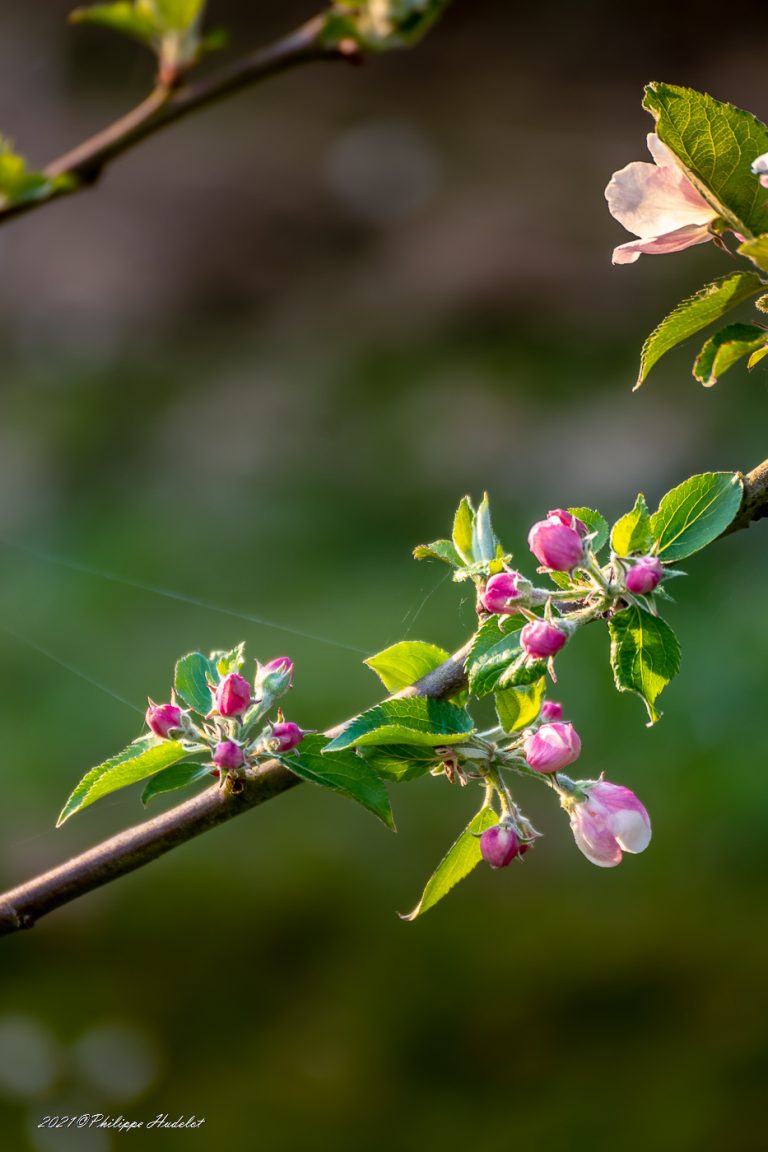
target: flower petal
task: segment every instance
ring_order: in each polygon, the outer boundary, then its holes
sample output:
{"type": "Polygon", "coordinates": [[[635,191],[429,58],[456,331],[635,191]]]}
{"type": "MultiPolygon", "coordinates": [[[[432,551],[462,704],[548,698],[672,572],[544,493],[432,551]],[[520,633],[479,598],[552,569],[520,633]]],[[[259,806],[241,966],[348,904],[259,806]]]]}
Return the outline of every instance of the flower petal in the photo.
{"type": "Polygon", "coordinates": [[[651,830],[650,821],[639,812],[627,809],[614,813],[610,820],[610,828],[619,846],[626,851],[634,854],[641,853],[647,848],[651,838],[651,830]]]}
{"type": "Polygon", "coordinates": [[[679,169],[642,162],[633,162],[614,174],[605,191],[611,214],[628,230],[641,237],[657,237],[688,225],[704,225],[715,219],[717,214],[704,200],[679,169]]]}
{"type": "Polygon", "coordinates": [[[622,852],[616,840],[601,817],[594,818],[585,803],[580,803],[572,810],[570,823],[576,845],[589,861],[599,867],[614,867],[622,861],[622,852]]]}
{"type": "Polygon", "coordinates": [[[670,232],[625,243],[614,249],[612,259],[613,264],[623,264],[634,263],[642,253],[651,254],[664,254],[681,250],[714,239],[707,225],[689,225],[670,232]]]}

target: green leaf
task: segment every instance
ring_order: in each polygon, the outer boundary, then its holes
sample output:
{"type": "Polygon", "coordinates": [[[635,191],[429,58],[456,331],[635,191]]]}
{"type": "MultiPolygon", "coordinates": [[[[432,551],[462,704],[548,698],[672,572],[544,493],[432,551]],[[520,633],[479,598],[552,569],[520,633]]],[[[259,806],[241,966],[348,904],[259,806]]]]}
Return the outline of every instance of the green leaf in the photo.
{"type": "Polygon", "coordinates": [[[450,659],[450,654],[438,646],[418,641],[404,641],[391,646],[363,662],[377,674],[389,692],[396,692],[415,683],[420,678],[450,659]]]}
{"type": "Polygon", "coordinates": [[[496,709],[500,724],[506,733],[510,733],[523,729],[534,721],[539,714],[546,687],[546,679],[542,677],[531,684],[497,691],[495,697],[496,709]]]}
{"type": "Polygon", "coordinates": [[[413,549],[413,555],[415,559],[437,559],[457,568],[461,567],[463,562],[452,541],[441,539],[426,545],[420,545],[413,549]]]}
{"type": "Polygon", "coordinates": [[[346,724],[342,732],[326,746],[326,753],[363,745],[406,744],[436,746],[461,742],[474,731],[472,719],[464,709],[440,700],[413,697],[386,701],[373,707],[346,724]]]}
{"type": "Polygon", "coordinates": [[[751,297],[763,291],[765,287],[757,273],[749,271],[732,273],[714,280],[682,302],[662,320],[645,341],[641,354],[640,370],[635,389],[639,388],[657,362],[669,351],[683,341],[718,320],[728,312],[751,297]]]}
{"type": "Polygon", "coordinates": [[[159,795],[182,789],[200,780],[207,778],[209,783],[214,783],[214,779],[211,774],[212,770],[210,763],[205,765],[192,764],[177,764],[162,770],[150,779],[142,792],[141,801],[145,807],[151,799],[159,795]]]}
{"type": "Polygon", "coordinates": [[[338,792],[359,803],[370,811],[391,829],[395,830],[394,820],[385,786],[373,770],[353,751],[329,752],[331,745],[323,735],[306,735],[297,750],[291,754],[279,757],[283,764],[303,779],[338,792]]]}
{"type": "Polygon", "coordinates": [[[718,378],[741,359],[758,351],[768,344],[768,330],[757,325],[737,323],[726,326],[706,341],[694,363],[693,374],[704,386],[708,387],[717,383],[718,378]]]}
{"type": "Polygon", "coordinates": [[[749,370],[755,367],[768,353],[768,343],[766,345],[753,352],[748,359],[747,366],[749,370]]]}
{"type": "Polygon", "coordinates": [[[517,660],[506,669],[498,680],[498,689],[529,685],[535,683],[539,678],[544,677],[547,671],[547,662],[543,660],[530,660],[525,653],[521,653],[517,660]]]}
{"type": "Polygon", "coordinates": [[[403,782],[422,777],[438,764],[433,748],[414,745],[384,745],[363,747],[358,753],[377,774],[398,782],[403,782]]]}
{"type": "Polygon", "coordinates": [[[16,153],[10,140],[0,134],[0,211],[17,204],[44,200],[59,192],[71,191],[77,184],[76,178],[65,174],[55,177],[49,177],[43,172],[30,169],[24,158],[16,153]]]}
{"type": "Polygon", "coordinates": [[[199,22],[206,0],[136,0],[136,9],[147,16],[163,34],[171,32],[184,32],[191,28],[199,22]]]}
{"type": "Polygon", "coordinates": [[[611,531],[611,546],[614,553],[622,558],[636,553],[648,553],[654,539],[651,529],[651,519],[644,495],[640,493],[637,498],[633,509],[618,520],[614,525],[611,531]]]}
{"type": "Polygon", "coordinates": [[[666,494],[651,519],[651,528],[659,558],[665,563],[676,561],[695,553],[719,537],[732,521],[739,509],[742,498],[743,484],[739,474],[728,472],[697,474],[666,494]]]}
{"type": "Polygon", "coordinates": [[[182,743],[170,740],[159,741],[156,736],[146,736],[130,745],[120,753],[92,769],[79,783],[68,799],[58,819],[56,827],[60,826],[75,813],[111,792],[142,780],[187,757],[190,753],[182,743]]]}
{"type": "Polygon", "coordinates": [[[211,653],[210,660],[218,677],[222,678],[233,672],[239,673],[245,662],[245,642],[240,642],[236,647],[226,652],[218,651],[211,653]]]}
{"type": "Polygon", "coordinates": [[[452,537],[454,547],[459,556],[465,563],[470,564],[474,562],[473,543],[473,529],[475,514],[469,496],[464,496],[461,501],[456,512],[454,519],[452,537]]]}
{"type": "Polygon", "coordinates": [[[765,191],[750,171],[751,162],[768,150],[768,128],[752,114],[692,89],[660,83],[652,83],[646,87],[643,105],[657,120],[657,135],[673,151],[691,182],[734,230],[746,236],[768,231],[768,214],[765,191]]]}
{"type": "Polygon", "coordinates": [[[630,691],[640,695],[645,702],[649,717],[649,726],[655,723],[662,714],[655,709],[655,701],[664,688],[679,670],[681,651],[676,635],[664,620],[636,606],[631,606],[616,613],[609,621],[611,644],[610,660],[617,689],[622,692],[630,691]]]}
{"type": "MultiPolygon", "coordinates": [[[[764,271],[768,271],[768,233],[764,233],[740,244],[737,249],[738,253],[746,256],[759,268],[764,271]]],[[[756,302],[756,307],[763,311],[768,310],[761,301],[765,301],[765,296],[756,302]]]]}
{"type": "Polygon", "coordinates": [[[485,493],[475,515],[472,526],[472,540],[471,549],[474,560],[479,563],[489,564],[496,558],[498,549],[498,542],[493,531],[490,514],[489,494],[485,493]]]}
{"type": "Polygon", "coordinates": [[[590,534],[596,534],[591,545],[594,552],[598,552],[604,546],[608,539],[609,531],[608,523],[600,513],[585,507],[568,508],[570,513],[585,523],[590,534]]]}
{"type": "Polygon", "coordinates": [[[465,662],[470,692],[477,696],[483,696],[493,691],[503,673],[521,655],[519,632],[526,621],[522,616],[515,615],[502,622],[498,616],[492,616],[478,630],[473,639],[471,648],[465,662]]]}
{"type": "Polygon", "coordinates": [[[121,0],[115,3],[101,4],[78,8],[70,13],[69,20],[73,23],[85,23],[105,27],[120,34],[125,35],[147,45],[152,46],[159,31],[155,22],[147,13],[139,11],[136,5],[128,0],[121,0]]]}
{"type": "Polygon", "coordinates": [[[412,921],[437,904],[454,886],[468,875],[482,859],[479,836],[482,832],[498,823],[498,817],[491,807],[484,807],[473,819],[448,851],[427,883],[419,903],[409,914],[400,916],[405,920],[412,921]]]}
{"type": "Polygon", "coordinates": [[[175,693],[186,706],[203,716],[210,712],[212,705],[212,697],[208,681],[216,682],[218,678],[214,664],[200,652],[192,652],[179,659],[175,668],[175,693]]]}

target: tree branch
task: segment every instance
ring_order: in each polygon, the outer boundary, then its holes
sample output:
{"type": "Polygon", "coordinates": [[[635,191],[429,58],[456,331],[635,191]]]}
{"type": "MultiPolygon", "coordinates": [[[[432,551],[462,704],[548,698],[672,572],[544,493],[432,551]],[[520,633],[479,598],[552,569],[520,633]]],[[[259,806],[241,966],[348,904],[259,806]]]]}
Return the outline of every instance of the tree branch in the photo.
{"type": "MultiPolygon", "coordinates": [[[[274,759],[262,765],[243,782],[241,789],[213,787],[151,820],[119,834],[62,865],[0,896],[0,936],[33,926],[41,917],[73,900],[158,858],[174,848],[301,783],[300,779],[274,759]]],[[[451,697],[467,685],[464,663],[470,647],[468,642],[440,666],[389,699],[421,696],[438,699],[451,697]]],[[[744,476],[744,494],[739,512],[723,536],[747,527],[754,521],[768,516],[768,464],[766,460],[744,476]]],[[[329,737],[336,735],[344,728],[343,724],[327,731],[329,737]]]]}
{"type": "MultiPolygon", "coordinates": [[[[31,927],[43,916],[73,900],[158,858],[174,848],[301,783],[300,779],[273,759],[263,764],[237,788],[211,786],[200,794],[153,819],[119,834],[67,862],[0,896],[0,936],[31,927]]],[[[411,686],[396,694],[397,698],[419,695],[439,699],[454,695],[465,683],[464,662],[470,646],[466,645],[447,661],[411,686]]],[[[326,732],[329,737],[339,734],[344,724],[326,732]]]]}
{"type": "Polygon", "coordinates": [[[146,139],[192,113],[251,85],[307,62],[325,60],[360,60],[357,44],[325,44],[322,39],[324,16],[317,16],[270,46],[250,53],[199,82],[186,84],[174,89],[160,85],[136,108],[93,137],[49,163],[43,173],[50,178],[72,176],[72,186],[53,189],[45,198],[12,204],[0,211],[0,224],[64,196],[71,195],[93,184],[112,161],[146,139]]]}

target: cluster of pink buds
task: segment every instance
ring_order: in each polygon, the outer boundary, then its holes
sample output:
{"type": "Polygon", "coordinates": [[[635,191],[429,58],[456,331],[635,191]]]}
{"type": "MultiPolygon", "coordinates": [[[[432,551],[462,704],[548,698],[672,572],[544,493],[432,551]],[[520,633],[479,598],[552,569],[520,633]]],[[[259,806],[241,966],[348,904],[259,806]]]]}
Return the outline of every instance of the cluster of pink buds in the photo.
{"type": "Polygon", "coordinates": [[[295,722],[286,721],[278,709],[276,722],[265,721],[267,714],[276,700],[292,686],[294,663],[287,657],[278,657],[263,665],[257,663],[254,687],[239,671],[229,670],[214,684],[210,684],[211,708],[204,714],[200,711],[197,718],[174,702],[157,704],[150,700],[146,715],[147,725],[153,734],[163,740],[177,739],[189,746],[190,754],[197,754],[204,748],[209,749],[214,777],[237,776],[242,769],[253,765],[262,757],[284,754],[296,750],[306,734],[295,722]]]}

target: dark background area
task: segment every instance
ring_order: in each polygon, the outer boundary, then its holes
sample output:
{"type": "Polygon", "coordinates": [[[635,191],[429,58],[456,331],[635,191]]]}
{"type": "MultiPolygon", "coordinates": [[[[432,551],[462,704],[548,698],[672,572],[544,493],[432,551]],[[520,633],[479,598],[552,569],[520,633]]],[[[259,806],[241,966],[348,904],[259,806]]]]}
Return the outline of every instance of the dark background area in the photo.
{"type": "MultiPolygon", "coordinates": [[[[732,265],[710,246],[612,269],[610,249],[628,237],[607,213],[602,191],[612,171],[645,155],[642,84],[654,78],[691,85],[768,117],[764,53],[768,15],[752,9],[748,36],[741,20],[687,2],[656,16],[603,3],[519,6],[458,2],[419,49],[354,67],[323,65],[294,72],[197,116],[119,161],[95,190],[28,215],[0,231],[0,741],[0,881],[9,887],[141,818],[137,794],[117,794],[53,832],[57,812],[81,774],[138,734],[144,697],[166,698],[176,656],[247,641],[251,656],[293,655],[298,667],[289,718],[322,728],[375,701],[380,690],[360,659],[405,636],[458,646],[472,627],[472,603],[439,569],[408,559],[413,545],[445,533],[460,495],[491,492],[498,532],[531,575],[524,533],[551,505],[584,504],[618,516],[642,487],[651,502],[694,471],[750,467],[766,455],[767,374],[738,368],[708,392],[689,376],[691,349],[672,354],[638,395],[631,393],[642,338],[681,297],[732,265]],[[85,567],[173,590],[335,642],[287,634],[87,573],[85,567]]],[[[38,1131],[44,1114],[204,1115],[200,1131],[170,1138],[206,1148],[366,1152],[491,1145],[590,1152],[759,1148],[768,1060],[764,981],[768,949],[768,790],[765,779],[765,529],[758,525],[688,562],[668,616],[683,641],[684,669],[664,697],[665,719],[649,731],[640,702],[612,691],[605,636],[596,629],[563,654],[557,692],[585,742],[579,771],[634,787],[653,814],[654,838],[648,853],[605,872],[586,863],[550,797],[521,787],[520,800],[546,835],[523,865],[497,875],[480,869],[444,904],[413,926],[397,920],[472,811],[476,798],[430,778],[394,790],[398,838],[347,802],[308,785],[56,914],[0,948],[0,1118],[6,1147],[32,1150],[166,1146],[167,1134],[38,1131]]],[[[150,56],[98,29],[66,27],[66,2],[6,0],[0,18],[0,127],[39,165],[137,103],[152,80],[150,56]]],[[[313,14],[310,4],[210,2],[210,22],[232,28],[231,56],[313,14]]]]}

